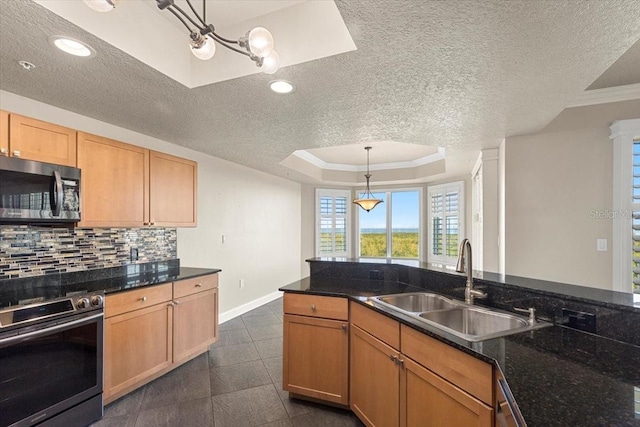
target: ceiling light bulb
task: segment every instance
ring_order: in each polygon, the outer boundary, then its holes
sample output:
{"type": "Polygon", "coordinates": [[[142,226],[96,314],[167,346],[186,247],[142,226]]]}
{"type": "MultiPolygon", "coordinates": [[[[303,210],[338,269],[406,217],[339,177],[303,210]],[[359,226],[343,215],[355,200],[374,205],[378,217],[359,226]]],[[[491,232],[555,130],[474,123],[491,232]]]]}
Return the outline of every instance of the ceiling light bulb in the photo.
{"type": "Polygon", "coordinates": [[[284,94],[291,93],[294,89],[293,85],[289,82],[284,80],[275,80],[270,83],[270,86],[271,90],[275,92],[280,94],[284,94]]]}
{"type": "Polygon", "coordinates": [[[250,52],[261,58],[265,58],[273,51],[274,45],[274,41],[270,32],[266,29],[262,27],[257,27],[248,32],[246,36],[250,52]]]}
{"type": "Polygon", "coordinates": [[[90,57],[94,55],[95,51],[91,47],[84,43],[80,41],[71,38],[59,36],[53,36],[48,39],[56,47],[64,52],[75,56],[84,57],[90,57]]]}
{"type": "Polygon", "coordinates": [[[279,69],[280,61],[279,56],[276,51],[272,51],[269,55],[264,58],[262,64],[261,68],[263,73],[268,74],[273,74],[279,69]]]}
{"type": "Polygon", "coordinates": [[[114,9],[119,1],[120,0],[82,0],[86,5],[92,9],[98,12],[108,12],[114,9]]]}
{"type": "Polygon", "coordinates": [[[211,38],[207,37],[200,36],[199,40],[191,40],[190,45],[191,51],[196,58],[203,60],[209,60],[214,56],[216,49],[215,43],[211,38]]]}

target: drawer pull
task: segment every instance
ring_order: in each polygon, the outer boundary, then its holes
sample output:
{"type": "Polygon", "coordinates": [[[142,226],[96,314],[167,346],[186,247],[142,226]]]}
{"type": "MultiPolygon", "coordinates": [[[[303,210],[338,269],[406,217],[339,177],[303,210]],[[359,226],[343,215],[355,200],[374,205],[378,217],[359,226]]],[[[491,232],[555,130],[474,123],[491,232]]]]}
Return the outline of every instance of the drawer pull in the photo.
{"type": "Polygon", "coordinates": [[[396,355],[390,354],[392,355],[389,355],[390,360],[397,364],[398,357],[396,355]]]}
{"type": "Polygon", "coordinates": [[[347,330],[347,326],[348,325],[344,324],[341,326],[342,330],[346,332],[347,330]]]}
{"type": "Polygon", "coordinates": [[[138,299],[140,300],[138,301],[145,302],[147,301],[147,298],[148,297],[144,296],[138,299]]]}
{"type": "Polygon", "coordinates": [[[200,283],[198,283],[196,284],[195,285],[196,288],[201,288],[202,286],[202,284],[200,283]]]}
{"type": "Polygon", "coordinates": [[[316,311],[316,306],[313,304],[312,303],[310,307],[312,311],[316,311]]]}
{"type": "Polygon", "coordinates": [[[19,157],[21,156],[21,152],[18,150],[14,150],[13,152],[13,156],[15,157],[19,157]]]}
{"type": "Polygon", "coordinates": [[[175,300],[174,303],[176,306],[180,304],[180,301],[179,300],[175,300]]]}
{"type": "Polygon", "coordinates": [[[8,156],[8,149],[6,148],[0,148],[0,155],[4,156],[8,156]]]}

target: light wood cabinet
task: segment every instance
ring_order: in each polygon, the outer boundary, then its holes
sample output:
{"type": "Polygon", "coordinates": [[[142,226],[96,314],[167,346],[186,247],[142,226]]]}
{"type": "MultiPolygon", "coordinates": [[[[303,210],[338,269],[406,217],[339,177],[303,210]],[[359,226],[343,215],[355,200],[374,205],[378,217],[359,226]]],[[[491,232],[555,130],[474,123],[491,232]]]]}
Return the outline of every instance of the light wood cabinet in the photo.
{"type": "MultiPolygon", "coordinates": [[[[118,397],[142,384],[146,379],[167,369],[172,363],[172,341],[173,335],[172,328],[173,312],[169,303],[170,298],[164,302],[105,318],[104,396],[105,400],[118,397]]],[[[171,284],[159,286],[168,290],[171,296],[171,284]]],[[[105,308],[110,305],[112,298],[108,296],[105,304],[105,308]]],[[[117,294],[113,297],[120,297],[125,294],[117,294]]]]}
{"type": "Polygon", "coordinates": [[[295,396],[302,396],[326,401],[341,405],[347,405],[349,401],[349,366],[348,303],[346,299],[308,295],[299,295],[286,293],[284,297],[284,314],[283,325],[284,329],[283,348],[283,388],[295,396]],[[321,313],[329,313],[333,318],[319,317],[321,313]],[[290,313],[298,313],[302,311],[308,313],[308,316],[290,313]]]}
{"type": "Polygon", "coordinates": [[[401,401],[403,418],[400,425],[404,427],[438,427],[442,426],[459,427],[491,427],[493,422],[493,409],[467,393],[405,356],[402,363],[404,368],[403,373],[404,377],[401,389],[401,401]]]}
{"type": "Polygon", "coordinates": [[[197,163],[189,160],[157,152],[150,151],[150,176],[149,191],[150,205],[149,222],[154,226],[192,227],[197,225],[197,163]]]}
{"type": "Polygon", "coordinates": [[[351,400],[350,405],[353,412],[369,427],[394,427],[399,425],[400,409],[400,369],[397,363],[400,353],[388,345],[364,331],[356,325],[352,325],[351,332],[351,351],[350,358],[351,362],[350,377],[351,400]]]}
{"type": "Polygon", "coordinates": [[[148,205],[149,151],[143,148],[94,135],[78,132],[78,166],[82,171],[82,219],[79,225],[83,227],[141,227],[148,221],[148,205]]]}
{"type": "Polygon", "coordinates": [[[22,158],[26,160],[31,160],[76,167],[76,131],[72,129],[19,115],[2,111],[0,115],[0,155],[22,158]]]}
{"type": "Polygon", "coordinates": [[[455,427],[475,426],[489,427],[493,426],[493,409],[492,366],[476,358],[415,330],[360,304],[351,302],[350,405],[355,414],[369,427],[416,427],[445,425],[455,427]]]}
{"type": "Polygon", "coordinates": [[[162,375],[207,350],[218,337],[218,275],[214,274],[186,280],[119,293],[107,296],[105,303],[104,402],[108,403],[162,375]]]}
{"type": "Polygon", "coordinates": [[[82,220],[79,226],[88,227],[140,227],[149,225],[156,226],[185,227],[197,225],[196,217],[197,205],[197,163],[192,161],[151,151],[144,148],[85,133],[78,132],[78,167],[82,169],[82,220]]]}

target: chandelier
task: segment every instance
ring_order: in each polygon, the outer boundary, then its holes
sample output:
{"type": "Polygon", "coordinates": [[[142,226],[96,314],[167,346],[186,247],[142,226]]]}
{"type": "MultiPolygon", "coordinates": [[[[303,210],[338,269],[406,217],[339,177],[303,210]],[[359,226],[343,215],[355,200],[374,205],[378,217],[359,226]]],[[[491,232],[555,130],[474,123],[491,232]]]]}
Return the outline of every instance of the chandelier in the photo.
{"type": "Polygon", "coordinates": [[[360,195],[360,198],[354,200],[353,202],[368,212],[375,208],[378,204],[384,201],[381,199],[376,199],[371,192],[369,183],[371,175],[369,172],[369,152],[372,147],[368,146],[365,149],[367,153],[367,173],[365,174],[366,182],[366,188],[365,192],[360,195]]]}
{"type": "MultiPolygon", "coordinates": [[[[214,26],[206,23],[206,0],[202,0],[202,16],[193,7],[192,0],[185,0],[190,10],[191,14],[178,5],[175,0],[155,0],[158,8],[162,10],[167,10],[175,16],[186,28],[189,32],[189,47],[194,56],[202,60],[208,60],[214,56],[216,49],[216,43],[237,53],[247,56],[266,74],[273,74],[279,69],[279,55],[273,50],[274,42],[271,33],[263,27],[256,27],[249,31],[242,37],[237,40],[228,39],[216,33],[214,26]]],[[[116,7],[120,0],[83,0],[84,3],[92,9],[99,12],[109,12],[116,7]]]]}

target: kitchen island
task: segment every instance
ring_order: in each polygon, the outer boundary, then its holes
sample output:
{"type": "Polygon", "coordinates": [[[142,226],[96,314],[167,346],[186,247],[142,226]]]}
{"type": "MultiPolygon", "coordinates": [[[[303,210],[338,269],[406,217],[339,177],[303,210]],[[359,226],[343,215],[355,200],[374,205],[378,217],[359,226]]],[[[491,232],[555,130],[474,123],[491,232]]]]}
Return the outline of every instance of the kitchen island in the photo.
{"type": "MultiPolygon", "coordinates": [[[[504,413],[504,398],[498,382],[500,375],[504,376],[508,385],[506,392],[512,394],[525,421],[530,426],[571,425],[635,425],[639,423],[637,398],[640,381],[640,349],[637,345],[566,327],[542,304],[538,304],[540,311],[553,326],[523,333],[472,343],[435,331],[419,321],[373,304],[368,300],[369,296],[409,292],[431,291],[457,296],[464,287],[464,278],[458,275],[440,272],[429,281],[415,279],[421,277],[420,267],[401,267],[396,269],[365,261],[350,260],[346,262],[311,260],[312,275],[281,288],[285,293],[344,298],[357,305],[400,323],[401,327],[416,331],[494,367],[495,378],[493,394],[497,425],[516,425],[510,415],[504,413]],[[386,268],[384,280],[370,280],[370,270],[378,277],[382,268],[386,268]]],[[[522,294],[518,295],[516,285],[509,288],[510,297],[519,302],[526,300],[528,304],[535,305],[530,296],[531,289],[522,289],[522,294]]],[[[606,304],[609,311],[616,308],[633,313],[634,308],[626,303],[618,304],[608,301],[597,305],[606,304]]],[[[505,308],[505,301],[495,297],[487,302],[495,307],[505,308]]],[[[552,292],[547,292],[545,304],[550,305],[555,296],[552,292]]],[[[564,306],[572,306],[578,303],[570,298],[564,301],[564,306]]],[[[603,324],[607,334],[613,333],[609,324],[603,324]]]]}

